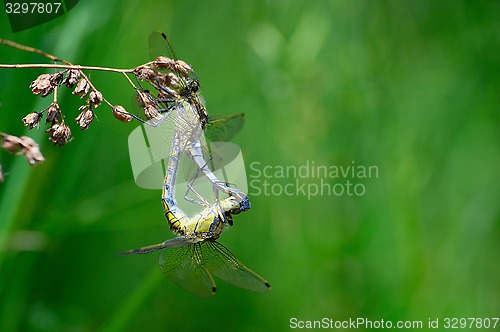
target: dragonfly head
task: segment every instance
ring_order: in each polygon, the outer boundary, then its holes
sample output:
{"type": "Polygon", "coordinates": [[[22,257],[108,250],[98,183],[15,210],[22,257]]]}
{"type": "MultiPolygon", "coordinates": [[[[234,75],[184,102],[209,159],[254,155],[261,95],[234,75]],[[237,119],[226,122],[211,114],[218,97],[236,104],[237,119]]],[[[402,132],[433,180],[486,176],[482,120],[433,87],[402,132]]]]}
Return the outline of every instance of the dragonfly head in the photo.
{"type": "Polygon", "coordinates": [[[188,77],[187,79],[189,90],[191,93],[195,94],[199,91],[200,85],[200,84],[197,78],[188,77]]]}

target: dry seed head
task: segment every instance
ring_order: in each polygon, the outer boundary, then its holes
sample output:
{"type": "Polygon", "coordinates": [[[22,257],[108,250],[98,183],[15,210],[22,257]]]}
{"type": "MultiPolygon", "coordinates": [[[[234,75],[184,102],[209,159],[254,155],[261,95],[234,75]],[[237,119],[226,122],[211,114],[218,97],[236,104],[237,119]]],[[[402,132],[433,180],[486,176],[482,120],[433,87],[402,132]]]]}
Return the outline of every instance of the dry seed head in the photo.
{"type": "Polygon", "coordinates": [[[113,115],[119,120],[123,122],[129,122],[133,120],[132,116],[121,106],[118,105],[113,107],[113,115]]]}
{"type": "Polygon", "coordinates": [[[29,87],[32,89],[33,94],[37,95],[41,94],[41,97],[45,97],[51,93],[56,85],[53,84],[51,79],[53,75],[49,74],[43,74],[39,76],[38,76],[36,80],[31,83],[29,87]]]}
{"type": "Polygon", "coordinates": [[[178,89],[179,87],[179,78],[173,73],[167,73],[166,75],[162,75],[160,81],[163,87],[170,87],[173,89],[178,89]]]}
{"type": "Polygon", "coordinates": [[[50,79],[51,85],[54,87],[59,86],[63,80],[65,71],[60,71],[56,73],[52,75],[52,76],[50,79]]]}
{"type": "Polygon", "coordinates": [[[158,74],[156,71],[147,66],[142,66],[135,68],[133,73],[139,81],[140,80],[147,80],[154,81],[154,76],[155,78],[158,74]]]}
{"type": "Polygon", "coordinates": [[[154,66],[161,69],[168,69],[172,71],[176,70],[175,69],[175,62],[174,60],[164,56],[160,56],[156,58],[156,59],[153,63],[154,66]]]}
{"type": "Polygon", "coordinates": [[[78,81],[80,77],[80,71],[75,69],[70,69],[69,71],[68,69],[66,76],[62,82],[65,85],[69,88],[72,88],[78,81]]]}
{"type": "Polygon", "coordinates": [[[61,116],[61,114],[59,106],[56,102],[53,102],[48,108],[46,119],[46,123],[52,122],[52,124],[55,124],[61,116]]]}
{"type": "Polygon", "coordinates": [[[61,146],[67,143],[68,143],[69,140],[71,136],[71,132],[70,128],[63,123],[59,124],[55,124],[45,132],[51,134],[50,141],[54,142],[55,145],[61,146]]]}
{"type": "Polygon", "coordinates": [[[147,119],[150,120],[153,118],[157,118],[157,119],[161,118],[161,115],[158,111],[156,107],[150,104],[145,107],[144,108],[144,114],[147,119]]]}
{"type": "Polygon", "coordinates": [[[81,78],[78,82],[78,83],[75,89],[72,94],[81,96],[81,98],[85,97],[89,92],[90,88],[90,84],[88,82],[85,78],[81,78]]]}
{"type": "Polygon", "coordinates": [[[179,80],[177,75],[170,73],[166,75],[160,75],[157,77],[157,81],[154,88],[158,91],[158,99],[169,99],[178,98],[179,96],[177,91],[179,87],[179,80]]]}
{"type": "Polygon", "coordinates": [[[40,151],[39,146],[32,138],[25,136],[20,137],[20,139],[23,143],[23,148],[21,149],[21,153],[25,155],[25,157],[30,165],[34,165],[40,163],[41,163],[46,160],[45,159],[40,151]]]}
{"type": "Polygon", "coordinates": [[[34,140],[29,137],[25,136],[19,137],[6,134],[0,132],[0,137],[2,137],[2,143],[1,147],[7,151],[16,154],[23,154],[26,158],[28,162],[32,165],[43,162],[45,159],[41,153],[38,145],[34,140]]]}
{"type": "Polygon", "coordinates": [[[87,104],[78,108],[81,112],[74,121],[79,125],[82,130],[87,130],[89,125],[91,124],[94,119],[94,113],[87,104]]]}
{"type": "Polygon", "coordinates": [[[9,139],[4,138],[1,144],[1,148],[11,153],[17,153],[20,147],[19,143],[15,141],[13,141],[9,139]]]}
{"type": "Polygon", "coordinates": [[[21,147],[21,142],[19,138],[18,137],[2,133],[0,133],[0,137],[2,138],[2,142],[0,146],[3,149],[11,153],[17,153],[21,147]]]}
{"type": "Polygon", "coordinates": [[[183,75],[185,77],[189,76],[189,73],[192,72],[192,67],[182,60],[176,60],[176,67],[177,71],[183,75]]]}
{"type": "Polygon", "coordinates": [[[18,139],[20,139],[22,143],[25,148],[29,148],[34,147],[39,145],[30,137],[26,136],[22,136],[18,139]]]}
{"type": "Polygon", "coordinates": [[[42,113],[32,112],[34,113],[30,113],[23,118],[22,121],[23,125],[29,127],[29,129],[33,129],[34,127],[39,125],[40,120],[42,117],[42,113]]]}
{"type": "Polygon", "coordinates": [[[142,108],[144,108],[150,105],[156,105],[157,103],[155,99],[151,98],[151,96],[147,93],[143,91],[138,90],[137,93],[137,98],[139,103],[142,108]]]}
{"type": "Polygon", "coordinates": [[[41,163],[45,161],[45,159],[42,154],[38,146],[37,146],[25,151],[25,153],[23,153],[26,159],[30,165],[33,165],[41,163]]]}
{"type": "Polygon", "coordinates": [[[181,60],[174,60],[163,56],[159,56],[153,63],[154,66],[160,69],[167,69],[173,72],[177,72],[181,74],[181,75],[185,77],[189,76],[189,73],[192,72],[192,68],[185,62],[181,60]]]}
{"type": "Polygon", "coordinates": [[[103,96],[102,95],[99,91],[95,90],[94,90],[90,92],[89,99],[88,101],[90,105],[94,107],[98,107],[102,101],[103,100],[103,96]]]}

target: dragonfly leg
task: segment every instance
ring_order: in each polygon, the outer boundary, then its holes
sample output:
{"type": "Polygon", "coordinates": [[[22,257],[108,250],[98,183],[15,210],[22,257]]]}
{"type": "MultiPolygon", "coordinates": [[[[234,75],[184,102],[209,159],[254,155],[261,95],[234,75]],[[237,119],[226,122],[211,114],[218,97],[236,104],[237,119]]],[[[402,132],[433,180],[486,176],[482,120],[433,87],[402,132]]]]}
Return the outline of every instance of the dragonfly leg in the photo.
{"type": "Polygon", "coordinates": [[[187,152],[190,157],[197,165],[200,171],[204,173],[205,175],[211,182],[218,191],[221,191],[230,196],[235,197],[240,204],[240,212],[250,209],[250,203],[247,195],[237,189],[229,187],[226,182],[220,181],[215,175],[209,167],[203,156],[200,139],[192,142],[187,146],[187,152]]]}
{"type": "Polygon", "coordinates": [[[198,169],[196,173],[187,183],[187,189],[183,198],[187,201],[198,205],[207,207],[210,205],[208,201],[200,194],[197,192],[193,185],[197,178],[198,178],[199,171],[198,169]],[[193,199],[188,196],[190,191],[191,192],[200,200],[193,199]]]}
{"type": "MultiPolygon", "coordinates": [[[[186,192],[184,196],[185,200],[206,207],[210,205],[208,201],[200,194],[198,192],[194,187],[194,182],[198,179],[199,175],[199,174],[202,169],[198,167],[195,174],[187,183],[187,188],[186,192]],[[191,192],[200,200],[198,201],[194,200],[188,197],[190,191],[191,192]]],[[[208,163],[210,163],[214,157],[220,159],[222,158],[218,155],[214,155],[214,156],[210,158],[210,160],[205,163],[203,167],[208,167],[208,163]]],[[[215,186],[214,189],[214,196],[216,203],[218,200],[218,191],[216,195],[216,193],[215,186]]]]}
{"type": "Polygon", "coordinates": [[[223,208],[220,201],[219,196],[219,192],[214,183],[213,187],[213,191],[214,199],[216,207],[216,211],[221,219],[222,220],[232,226],[233,222],[231,217],[227,218],[231,214],[227,214],[225,210],[223,208]]]}

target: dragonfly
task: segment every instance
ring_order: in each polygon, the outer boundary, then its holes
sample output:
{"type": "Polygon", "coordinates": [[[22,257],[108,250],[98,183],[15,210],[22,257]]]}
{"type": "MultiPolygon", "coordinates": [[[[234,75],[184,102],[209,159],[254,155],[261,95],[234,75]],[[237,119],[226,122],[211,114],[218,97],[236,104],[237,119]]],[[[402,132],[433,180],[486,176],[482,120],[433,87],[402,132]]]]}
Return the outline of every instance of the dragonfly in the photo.
{"type": "Polygon", "coordinates": [[[199,200],[189,199],[186,192],[185,199],[194,203],[205,206],[210,204],[191,186],[201,173],[213,186],[214,191],[221,192],[235,197],[241,201],[243,209],[250,209],[248,197],[237,189],[230,187],[226,181],[221,181],[215,176],[214,157],[207,144],[205,137],[210,141],[227,141],[242,127],[244,117],[242,112],[228,116],[208,116],[204,101],[199,91],[200,87],[199,81],[191,66],[178,59],[172,46],[165,34],[155,30],[150,37],[150,55],[153,60],[152,67],[156,71],[155,75],[147,77],[146,81],[158,92],[155,96],[147,89],[142,88],[138,93],[139,102],[144,109],[156,115],[146,123],[152,128],[161,127],[157,132],[158,142],[151,142],[151,147],[160,155],[166,155],[165,142],[170,141],[170,158],[166,167],[165,186],[168,190],[164,194],[164,198],[173,198],[175,190],[175,181],[181,157],[187,156],[194,162],[196,171],[192,178],[188,182],[188,192],[192,191],[199,200]],[[166,138],[165,133],[171,133],[170,137],[166,138]],[[211,163],[213,170],[209,167],[211,163]]]}
{"type": "MultiPolygon", "coordinates": [[[[185,220],[178,220],[173,229],[180,234],[184,234],[157,244],[131,250],[121,253],[122,255],[145,254],[158,250],[162,250],[159,257],[159,266],[164,275],[186,290],[200,297],[209,297],[216,294],[216,285],[213,275],[235,286],[251,291],[261,293],[267,292],[271,287],[266,280],[248,268],[235,257],[228,248],[227,248],[216,240],[226,226],[217,215],[213,207],[208,207],[201,212],[185,220]],[[202,233],[194,234],[193,229],[197,229],[202,233]]],[[[241,213],[238,201],[232,197],[228,197],[220,202],[228,219],[232,219],[232,215],[241,213]]]]}
{"type": "MultiPolygon", "coordinates": [[[[165,141],[164,132],[170,132],[170,147],[162,190],[162,202],[165,216],[170,229],[178,236],[161,243],[127,251],[121,254],[144,254],[161,249],[159,265],[164,275],[185,289],[201,297],[205,297],[215,294],[216,286],[212,275],[239,287],[256,292],[265,292],[271,287],[267,281],[241,263],[228,249],[217,241],[220,235],[228,226],[233,224],[233,216],[250,209],[250,203],[247,195],[226,182],[218,179],[209,165],[214,157],[207,158],[204,136],[212,131],[221,138],[227,138],[234,134],[234,127],[238,130],[241,126],[242,116],[235,115],[228,117],[209,117],[203,100],[199,92],[199,81],[191,66],[177,58],[168,38],[162,32],[153,32],[150,38],[151,67],[141,68],[142,72],[135,75],[148,83],[157,92],[154,94],[140,84],[138,91],[139,100],[150,120],[145,123],[154,128],[159,128],[159,141],[165,141]],[[186,200],[204,207],[202,211],[189,217],[180,207],[175,198],[176,184],[180,161],[182,156],[188,156],[197,167],[196,173],[187,184],[186,200]],[[194,189],[193,184],[201,174],[210,181],[213,189],[213,204],[194,189]],[[232,125],[233,129],[226,126],[226,130],[213,130],[228,123],[232,125]],[[188,199],[187,194],[191,190],[197,199],[188,199]],[[221,193],[228,196],[221,199],[221,193]]],[[[152,148],[162,144],[150,141],[152,148]]]]}

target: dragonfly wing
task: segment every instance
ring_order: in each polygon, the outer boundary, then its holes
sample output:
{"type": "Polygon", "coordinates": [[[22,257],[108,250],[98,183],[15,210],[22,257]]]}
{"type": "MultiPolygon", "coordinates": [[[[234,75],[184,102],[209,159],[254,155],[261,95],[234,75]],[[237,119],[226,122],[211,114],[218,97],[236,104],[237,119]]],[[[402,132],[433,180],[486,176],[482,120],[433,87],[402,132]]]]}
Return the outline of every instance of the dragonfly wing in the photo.
{"type": "Polygon", "coordinates": [[[161,243],[143,247],[122,252],[117,254],[120,255],[145,254],[158,250],[168,248],[181,248],[193,244],[193,242],[189,240],[184,236],[179,236],[174,238],[167,240],[161,243]]]}
{"type": "Polygon", "coordinates": [[[216,285],[209,271],[204,267],[200,243],[195,243],[188,246],[173,248],[168,248],[161,252],[159,259],[159,265],[161,270],[165,276],[186,290],[200,297],[208,297],[214,295],[216,291],[216,285]]]}
{"type": "MultiPolygon", "coordinates": [[[[170,58],[168,59],[175,60],[179,64],[178,58],[168,37],[164,33],[160,31],[155,31],[150,34],[149,41],[150,60],[154,61],[160,56],[170,58]]],[[[185,79],[186,74],[185,69],[188,71],[187,75],[189,75],[192,80],[197,80],[196,76],[189,65],[182,61],[183,65],[180,66],[184,68],[184,70],[173,70],[173,72],[180,80],[179,84],[185,87],[190,85],[185,79]],[[181,71],[185,73],[181,76],[181,71]],[[186,66],[189,68],[188,70],[186,66]]],[[[165,68],[159,71],[162,72],[166,72],[171,71],[165,68]]]]}
{"type": "Polygon", "coordinates": [[[206,266],[209,271],[219,278],[238,287],[252,291],[262,293],[267,291],[271,288],[268,282],[257,274],[245,266],[224,246],[215,240],[214,242],[205,242],[202,246],[206,266]]]}
{"type": "Polygon", "coordinates": [[[240,130],[243,125],[244,121],[244,113],[237,113],[229,116],[223,115],[214,115],[209,117],[209,121],[205,129],[205,135],[210,141],[215,142],[229,141],[240,130]]]}
{"type": "Polygon", "coordinates": [[[166,248],[180,248],[188,246],[193,244],[193,241],[192,241],[184,236],[177,236],[177,237],[167,240],[163,242],[163,247],[166,248]]]}
{"type": "Polygon", "coordinates": [[[144,132],[147,146],[151,149],[157,160],[164,159],[168,158],[171,148],[170,144],[175,128],[174,122],[177,117],[177,113],[173,111],[163,117],[165,120],[148,126],[144,126],[144,132]]]}
{"type": "Polygon", "coordinates": [[[156,30],[151,33],[149,37],[149,47],[150,59],[154,61],[157,57],[161,56],[165,56],[169,57],[173,59],[177,59],[174,51],[170,44],[170,43],[167,37],[163,32],[156,30]]]}

